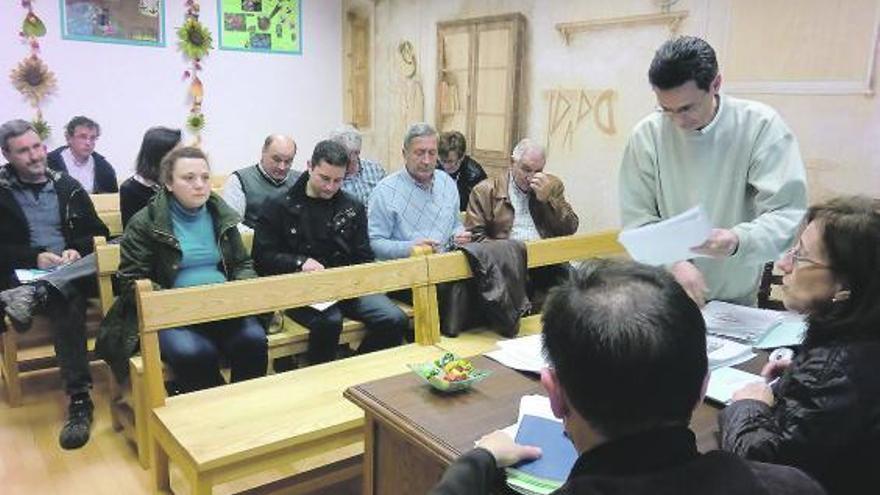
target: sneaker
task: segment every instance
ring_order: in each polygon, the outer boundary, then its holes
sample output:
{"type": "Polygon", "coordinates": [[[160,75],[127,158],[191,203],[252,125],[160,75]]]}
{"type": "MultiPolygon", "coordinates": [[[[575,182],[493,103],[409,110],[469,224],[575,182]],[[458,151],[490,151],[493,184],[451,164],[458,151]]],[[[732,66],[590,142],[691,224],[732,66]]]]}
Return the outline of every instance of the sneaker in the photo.
{"type": "Polygon", "coordinates": [[[34,313],[45,305],[48,298],[48,294],[45,287],[41,284],[26,284],[0,292],[0,304],[5,306],[4,311],[11,321],[15,329],[19,332],[24,332],[30,328],[34,313]]]}
{"type": "Polygon", "coordinates": [[[59,442],[61,447],[68,450],[80,448],[89,441],[91,424],[93,419],[93,412],[94,406],[88,394],[84,394],[84,396],[76,396],[72,398],[69,407],[68,418],[61,430],[59,437],[59,442]]]}

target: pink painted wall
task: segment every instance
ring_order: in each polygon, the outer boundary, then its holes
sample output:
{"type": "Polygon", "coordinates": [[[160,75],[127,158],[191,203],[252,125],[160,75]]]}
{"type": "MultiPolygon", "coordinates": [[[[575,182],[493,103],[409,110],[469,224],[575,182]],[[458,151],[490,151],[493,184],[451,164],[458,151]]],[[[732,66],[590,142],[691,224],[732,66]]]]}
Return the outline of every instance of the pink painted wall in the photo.
{"type": "MultiPolygon", "coordinates": [[[[265,54],[217,50],[217,1],[201,0],[201,19],[212,32],[215,48],[205,60],[201,78],[205,87],[203,110],[207,118],[207,126],[203,133],[203,145],[210,155],[215,173],[226,173],[257,161],[264,136],[272,132],[291,133],[300,145],[294,168],[303,168],[315,144],[342,120],[341,57],[341,0],[304,1],[302,9],[303,55],[265,54]]],[[[184,9],[180,0],[166,0],[166,47],[147,47],[66,40],[61,38],[59,4],[57,0],[35,1],[35,10],[45,23],[49,33],[41,39],[43,58],[59,80],[58,89],[44,104],[44,115],[54,130],[47,144],[51,149],[64,143],[63,126],[73,115],[82,114],[95,119],[102,127],[102,136],[96,148],[116,166],[120,181],[130,175],[143,133],[151,125],[182,127],[189,108],[186,100],[188,83],[181,79],[187,63],[177,50],[175,28],[182,23],[184,9]]],[[[8,73],[29,52],[18,36],[24,12],[18,1],[2,1],[0,8],[0,121],[16,118],[32,119],[33,113],[28,104],[9,82],[8,73]]]]}

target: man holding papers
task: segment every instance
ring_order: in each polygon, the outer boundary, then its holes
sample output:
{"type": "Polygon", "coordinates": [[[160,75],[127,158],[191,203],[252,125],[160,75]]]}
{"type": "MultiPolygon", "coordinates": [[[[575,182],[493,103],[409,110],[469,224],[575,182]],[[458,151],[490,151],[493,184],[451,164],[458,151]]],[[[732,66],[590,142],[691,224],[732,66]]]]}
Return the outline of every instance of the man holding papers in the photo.
{"type": "MultiPolygon", "coordinates": [[[[705,324],[698,308],[666,270],[624,261],[602,260],[588,263],[574,274],[571,279],[552,292],[543,310],[544,346],[551,366],[542,370],[541,381],[547,391],[553,413],[563,421],[566,432],[579,454],[558,494],[624,493],[629,494],[821,494],[823,489],[803,473],[792,468],[747,461],[719,450],[704,454],[697,451],[695,436],[688,427],[693,409],[701,402],[707,375],[705,324]]],[[[475,449],[453,463],[431,494],[438,495],[489,493],[495,481],[496,468],[510,466],[539,456],[541,451],[516,444],[501,431],[482,438],[475,449]]]]}
{"type": "Polygon", "coordinates": [[[694,253],[711,257],[678,261],[670,266],[670,271],[693,299],[702,305],[708,298],[754,306],[762,265],[777,258],[791,244],[796,228],[806,209],[805,172],[795,137],[776,112],[762,103],[729,97],[720,93],[722,80],[713,48],[702,39],[685,36],[669,40],[657,50],[649,71],[649,79],[657,98],[658,111],[646,117],[635,127],[625,151],[620,172],[620,201],[623,228],[628,229],[667,219],[702,204],[714,228],[707,239],[693,249],[694,253]]]}
{"type": "MultiPolygon", "coordinates": [[[[374,259],[367,235],[367,219],[364,205],[340,189],[350,160],[348,152],[343,145],[328,140],[317,143],[307,169],[285,194],[271,199],[264,207],[256,225],[253,252],[255,267],[260,275],[318,271],[330,268],[370,262],[374,259]]],[[[343,316],[363,321],[369,330],[358,351],[362,353],[399,345],[409,325],[407,316],[384,295],[376,294],[341,301],[329,307],[306,307],[289,310],[290,316],[310,329],[308,357],[311,364],[334,360],[339,342],[343,316]]]]}

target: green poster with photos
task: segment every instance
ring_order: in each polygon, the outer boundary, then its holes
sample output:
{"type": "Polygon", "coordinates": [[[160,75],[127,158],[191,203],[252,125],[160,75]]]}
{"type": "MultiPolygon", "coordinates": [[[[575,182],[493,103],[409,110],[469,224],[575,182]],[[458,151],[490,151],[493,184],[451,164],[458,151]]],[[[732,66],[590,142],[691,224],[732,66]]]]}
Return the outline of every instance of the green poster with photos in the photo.
{"type": "Polygon", "coordinates": [[[301,33],[301,0],[218,0],[220,44],[220,49],[277,53],[302,54],[301,33]]]}

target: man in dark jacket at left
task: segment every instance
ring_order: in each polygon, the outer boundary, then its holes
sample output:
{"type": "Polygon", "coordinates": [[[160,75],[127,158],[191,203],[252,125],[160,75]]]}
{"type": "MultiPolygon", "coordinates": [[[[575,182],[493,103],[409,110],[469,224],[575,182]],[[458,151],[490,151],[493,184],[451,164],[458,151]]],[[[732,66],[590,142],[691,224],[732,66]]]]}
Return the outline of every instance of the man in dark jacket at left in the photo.
{"type": "MultiPolygon", "coordinates": [[[[256,224],[253,253],[255,267],[260,276],[299,272],[308,272],[374,261],[367,233],[367,219],[364,205],[340,189],[349,163],[349,151],[334,141],[326,140],[317,143],[307,169],[285,195],[274,198],[267,203],[256,224]]],[[[327,308],[304,307],[290,310],[291,317],[310,329],[308,357],[311,364],[330,361],[335,358],[342,326],[343,316],[365,322],[367,333],[357,352],[364,353],[399,345],[410,321],[383,293],[339,301],[327,308]]]]}
{"type": "Polygon", "coordinates": [[[109,193],[117,193],[119,189],[115,170],[105,157],[95,151],[96,143],[100,135],[100,127],[98,123],[86,116],[74,116],[65,127],[66,146],[62,146],[49,153],[47,159],[49,168],[59,172],[65,172],[78,181],[88,194],[109,193]]]}
{"type": "Polygon", "coordinates": [[[77,271],[65,268],[80,265],[77,261],[93,250],[93,236],[108,236],[107,227],[101,222],[87,193],[78,182],[69,176],[48,169],[45,146],[32,125],[24,120],[13,120],[0,125],[0,148],[8,163],[0,169],[0,291],[0,304],[18,331],[28,330],[33,312],[45,313],[49,318],[62,377],[70,400],[68,419],[61,431],[59,441],[64,449],[79,448],[88,441],[91,426],[93,405],[90,398],[91,378],[88,365],[85,329],[86,295],[94,289],[92,277],[77,276],[77,271]],[[40,281],[8,289],[16,282],[15,269],[53,270],[70,274],[55,281],[51,273],[40,281]]]}

